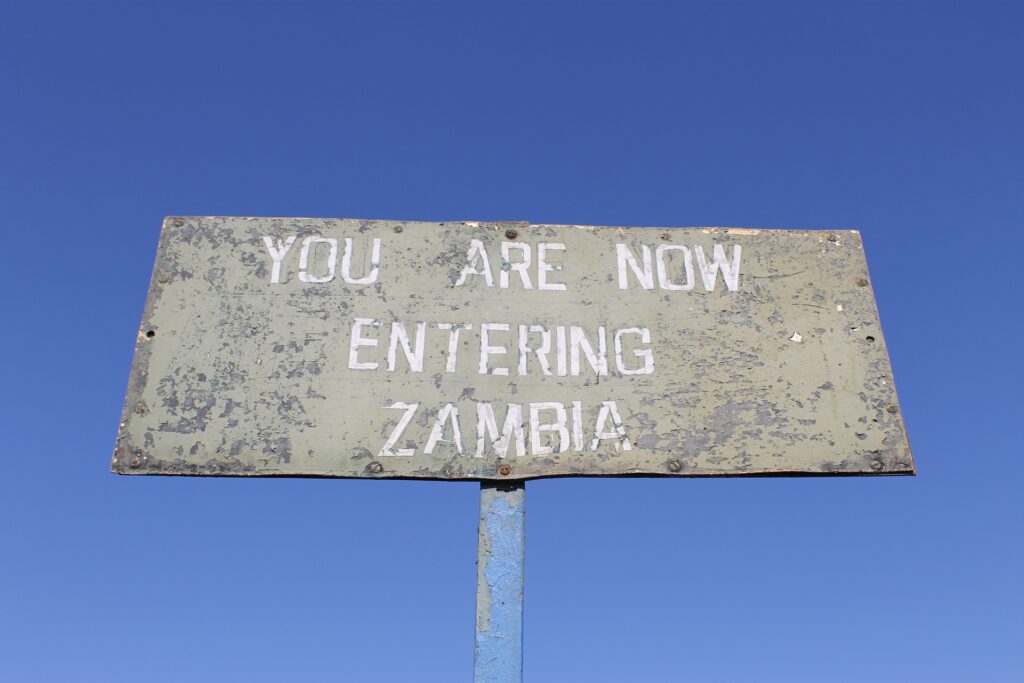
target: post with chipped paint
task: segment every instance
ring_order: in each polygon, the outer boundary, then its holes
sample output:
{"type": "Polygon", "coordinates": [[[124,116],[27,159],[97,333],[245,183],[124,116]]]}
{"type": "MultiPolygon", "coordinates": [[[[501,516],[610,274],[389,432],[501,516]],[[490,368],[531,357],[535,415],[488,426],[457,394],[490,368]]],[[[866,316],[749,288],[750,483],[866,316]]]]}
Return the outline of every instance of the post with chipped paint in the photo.
{"type": "Polygon", "coordinates": [[[477,571],[476,630],[474,676],[475,683],[513,683],[522,681],[525,541],[525,482],[511,483],[496,483],[486,482],[481,484],[477,571]]]}

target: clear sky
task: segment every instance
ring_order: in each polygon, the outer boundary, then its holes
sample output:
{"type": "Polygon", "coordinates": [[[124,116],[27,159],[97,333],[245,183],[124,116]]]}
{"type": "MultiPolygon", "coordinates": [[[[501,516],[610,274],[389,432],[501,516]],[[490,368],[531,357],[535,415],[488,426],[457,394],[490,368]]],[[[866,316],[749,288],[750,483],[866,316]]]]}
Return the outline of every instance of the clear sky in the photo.
{"type": "Polygon", "coordinates": [[[117,477],[107,471],[161,221],[165,215],[335,216],[439,221],[465,219],[650,226],[732,226],[861,229],[919,475],[915,478],[668,480],[544,480],[528,484],[526,674],[529,681],[854,682],[1024,681],[1021,401],[1021,218],[1024,213],[1024,12],[1020,3],[953,2],[595,3],[31,2],[7,1],[0,6],[0,197],[4,260],[3,470],[0,479],[0,683],[96,682],[461,681],[471,680],[478,486],[471,483],[117,477]]]}

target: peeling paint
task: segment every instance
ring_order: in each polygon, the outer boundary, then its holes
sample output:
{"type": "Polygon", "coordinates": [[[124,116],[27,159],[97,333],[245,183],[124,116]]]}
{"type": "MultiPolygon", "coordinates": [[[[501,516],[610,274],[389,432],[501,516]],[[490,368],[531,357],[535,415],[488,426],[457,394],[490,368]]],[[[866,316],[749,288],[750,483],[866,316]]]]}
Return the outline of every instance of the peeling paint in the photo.
{"type": "Polygon", "coordinates": [[[496,222],[431,223],[335,219],[171,218],[165,222],[142,323],[112,465],[120,473],[514,480],[548,476],[613,475],[711,476],[769,474],[912,474],[913,464],[858,232],[779,231],[738,228],[636,228],[496,222]],[[522,424],[525,454],[500,453],[489,436],[477,458],[479,406],[493,410],[499,437],[510,406],[545,406],[536,421],[522,424]],[[399,416],[385,407],[402,401],[422,406],[394,446],[409,457],[376,457],[399,416]],[[494,270],[490,286],[478,275],[457,286],[471,240],[480,240],[494,270]],[[353,369],[350,354],[355,318],[378,321],[363,332],[377,345],[356,348],[356,358],[377,364],[373,370],[353,369]],[[548,283],[564,283],[565,289],[539,289],[539,244],[551,244],[548,283]],[[445,405],[453,406],[430,454],[423,448],[445,405]],[[480,361],[484,322],[497,351],[480,361]],[[391,351],[390,329],[398,321],[408,337],[391,351]],[[336,275],[332,279],[329,259],[331,239],[338,244],[336,275]],[[582,339],[591,345],[571,360],[568,347],[582,339]],[[415,331],[422,320],[427,331],[419,358],[415,331]],[[633,265],[617,262],[618,244],[625,244],[633,265]],[[533,256],[527,271],[514,269],[528,252],[533,256]],[[463,453],[451,434],[457,418],[463,453]],[[613,401],[617,418],[599,412],[613,401]],[[309,238],[312,246],[300,264],[302,244],[309,238]]]}
{"type": "Polygon", "coordinates": [[[525,542],[525,484],[506,488],[499,484],[492,484],[481,487],[481,503],[478,547],[475,664],[475,681],[517,681],[522,679],[522,648],[525,542]]]}

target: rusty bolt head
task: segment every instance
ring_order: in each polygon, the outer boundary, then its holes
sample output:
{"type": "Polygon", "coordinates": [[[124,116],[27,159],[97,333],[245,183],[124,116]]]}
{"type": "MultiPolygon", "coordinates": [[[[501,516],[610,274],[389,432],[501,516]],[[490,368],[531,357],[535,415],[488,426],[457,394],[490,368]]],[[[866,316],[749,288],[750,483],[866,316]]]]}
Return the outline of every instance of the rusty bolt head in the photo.
{"type": "Polygon", "coordinates": [[[833,233],[827,233],[825,237],[826,240],[832,242],[836,242],[837,240],[837,236],[833,233]]]}
{"type": "Polygon", "coordinates": [[[183,219],[178,218],[173,220],[173,225],[176,227],[182,227],[184,223],[183,219]]]}
{"type": "Polygon", "coordinates": [[[508,464],[499,466],[499,472],[502,476],[506,476],[511,475],[512,469],[508,464]]]}
{"type": "Polygon", "coordinates": [[[517,239],[518,235],[517,231],[513,229],[509,229],[505,231],[505,237],[508,239],[517,239]]]}
{"type": "Polygon", "coordinates": [[[879,470],[883,469],[883,464],[880,460],[876,459],[872,459],[870,465],[871,469],[875,471],[879,471],[879,470]]]}
{"type": "Polygon", "coordinates": [[[397,225],[393,227],[393,232],[398,233],[399,233],[403,232],[403,228],[401,225],[397,225]]]}
{"type": "Polygon", "coordinates": [[[141,460],[140,458],[136,456],[131,459],[129,464],[131,468],[138,468],[141,464],[141,460]]]}
{"type": "Polygon", "coordinates": [[[662,233],[660,236],[661,239],[666,241],[670,239],[670,237],[669,233],[662,233]]]}
{"type": "Polygon", "coordinates": [[[866,278],[858,278],[856,282],[857,286],[858,286],[862,287],[867,286],[868,282],[866,278]]]}
{"type": "Polygon", "coordinates": [[[899,411],[898,410],[897,406],[893,405],[890,405],[886,407],[886,411],[891,414],[895,414],[899,411]]]}
{"type": "Polygon", "coordinates": [[[372,462],[367,466],[368,471],[374,474],[380,473],[383,471],[383,467],[381,463],[377,462],[372,462]]]}
{"type": "Polygon", "coordinates": [[[672,460],[668,462],[667,467],[671,472],[679,472],[682,468],[682,464],[677,460],[672,460]]]}
{"type": "Polygon", "coordinates": [[[134,408],[134,412],[138,414],[144,414],[148,411],[148,407],[144,401],[138,401],[134,408]]]}

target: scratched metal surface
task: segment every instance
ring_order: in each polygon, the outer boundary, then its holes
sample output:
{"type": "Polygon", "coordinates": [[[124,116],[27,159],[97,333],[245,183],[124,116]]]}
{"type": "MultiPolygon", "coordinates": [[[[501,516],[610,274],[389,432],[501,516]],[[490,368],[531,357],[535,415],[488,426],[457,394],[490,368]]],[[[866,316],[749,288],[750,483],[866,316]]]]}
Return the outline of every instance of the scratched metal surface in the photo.
{"type": "Polygon", "coordinates": [[[523,665],[523,630],[525,555],[525,483],[506,488],[500,483],[482,485],[478,539],[476,619],[474,666],[474,680],[480,683],[494,683],[500,681],[521,681],[523,665]]]}
{"type": "MultiPolygon", "coordinates": [[[[858,233],[701,228],[671,229],[449,222],[437,223],[324,219],[202,217],[165,220],[138,339],[111,469],[126,474],[238,475],[507,480],[552,476],[625,475],[913,474],[914,467],[858,233]],[[713,252],[713,244],[743,247],[737,290],[729,291],[720,275],[712,292],[696,276],[692,291],[643,290],[630,270],[628,290],[618,288],[616,243],[637,253],[666,244],[713,252]],[[558,432],[543,432],[540,442],[555,453],[541,454],[519,456],[513,444],[501,458],[489,442],[477,458],[477,404],[492,403],[499,430],[508,404],[562,403],[570,417],[572,401],[580,401],[583,442],[561,452],[558,432]],[[599,377],[585,361],[580,376],[543,376],[533,356],[526,376],[517,375],[516,325],[580,325],[594,338],[598,324],[608,327],[609,374],[599,377]],[[566,284],[566,291],[523,290],[513,276],[510,288],[490,287],[478,275],[455,287],[471,238],[483,241],[497,274],[501,241],[537,244],[559,242],[567,248],[548,257],[562,266],[548,277],[566,284]],[[378,280],[370,285],[301,282],[298,277],[300,243],[309,235],[352,240],[351,277],[378,270],[378,280]],[[612,359],[612,331],[627,327],[649,327],[653,356],[653,375],[623,375],[612,359]],[[401,354],[395,372],[385,370],[389,324],[428,321],[423,372],[413,373],[401,354]],[[493,366],[508,365],[509,376],[478,373],[479,327],[484,322],[509,323],[513,332],[491,340],[508,345],[508,355],[491,357],[493,366]],[[361,347],[359,357],[381,363],[373,372],[348,367],[352,319],[377,319],[383,326],[362,333],[381,338],[378,348],[361,347]],[[450,441],[437,442],[431,455],[423,450],[440,408],[449,402],[459,409],[463,453],[450,441]],[[602,401],[615,401],[625,438],[606,438],[590,448],[602,401]],[[397,402],[420,404],[395,447],[415,450],[412,456],[380,454],[403,411],[384,407],[397,402]],[[470,323],[460,338],[455,372],[446,372],[447,333],[436,329],[437,322],[470,323]],[[283,240],[298,238],[281,263],[280,283],[272,283],[272,259],[262,237],[283,240]],[[379,263],[371,263],[373,238],[381,239],[379,263]]],[[[327,254],[323,244],[311,248],[309,271],[325,275],[327,254]]],[[[681,260],[669,260],[673,282],[684,280],[681,260]]],[[[601,425],[605,434],[618,423],[612,418],[601,425]]],[[[454,438],[450,418],[441,436],[454,438]]]]}

